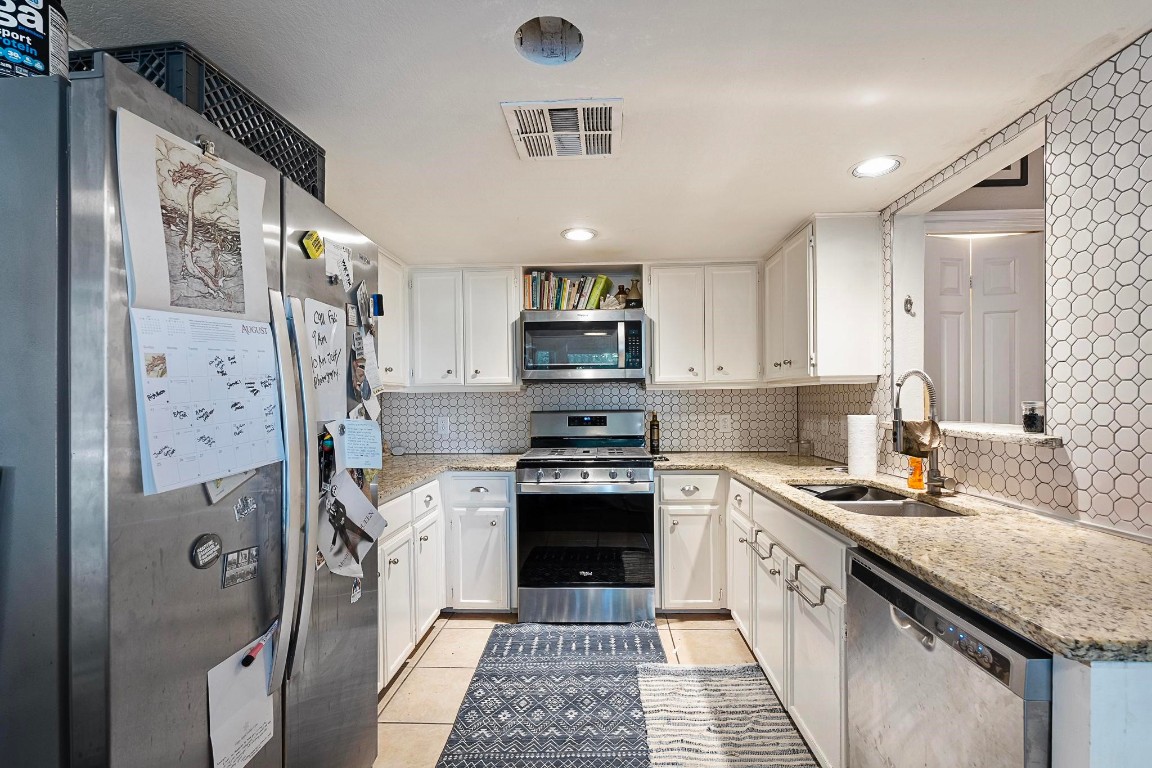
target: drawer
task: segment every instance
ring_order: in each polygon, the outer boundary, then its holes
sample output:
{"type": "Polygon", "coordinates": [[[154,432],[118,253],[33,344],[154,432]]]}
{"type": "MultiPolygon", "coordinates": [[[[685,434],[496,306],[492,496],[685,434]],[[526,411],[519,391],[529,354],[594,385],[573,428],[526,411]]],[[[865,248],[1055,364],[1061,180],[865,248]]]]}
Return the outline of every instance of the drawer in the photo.
{"type": "Polygon", "coordinates": [[[729,484],[728,497],[728,505],[730,509],[741,512],[746,518],[752,518],[752,493],[748,488],[738,481],[731,480],[729,484]]]}
{"type": "Polygon", "coordinates": [[[721,484],[719,474],[698,475],[680,474],[661,474],[659,482],[661,500],[666,501],[713,502],[720,500],[721,484]]]}
{"type": "Polygon", "coordinates": [[[476,473],[472,474],[452,474],[443,481],[446,485],[444,492],[452,505],[468,507],[485,506],[496,506],[505,507],[510,505],[511,493],[510,477],[493,473],[476,473]]]}
{"type": "Polygon", "coordinates": [[[415,519],[419,519],[427,513],[434,511],[442,506],[440,486],[439,481],[435,480],[425,485],[417,488],[412,493],[413,514],[415,519]]]}
{"type": "Polygon", "coordinates": [[[793,563],[803,563],[806,569],[841,595],[845,595],[846,583],[846,551],[849,544],[805,520],[797,513],[756,493],[753,498],[753,522],[762,532],[757,537],[757,543],[762,552],[767,552],[768,542],[775,542],[792,556],[793,563]]]}
{"type": "Polygon", "coordinates": [[[405,493],[400,496],[386,502],[379,507],[379,512],[387,524],[381,538],[386,539],[403,530],[413,522],[413,498],[411,493],[405,493]]]}

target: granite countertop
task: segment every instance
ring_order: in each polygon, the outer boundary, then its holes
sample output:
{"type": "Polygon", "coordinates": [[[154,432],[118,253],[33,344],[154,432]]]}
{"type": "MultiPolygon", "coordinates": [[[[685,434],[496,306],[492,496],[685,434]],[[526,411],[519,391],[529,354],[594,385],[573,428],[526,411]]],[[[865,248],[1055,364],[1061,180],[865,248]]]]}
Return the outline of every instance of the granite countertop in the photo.
{"type": "MultiPolygon", "coordinates": [[[[971,496],[931,498],[908,491],[902,479],[884,475],[862,481],[828,469],[831,462],[820,459],[799,459],[776,453],[715,453],[668,454],[670,461],[657,463],[658,471],[704,470],[723,471],[761,494],[792,507],[1053,652],[1080,661],[1152,661],[1152,545],[1046,517],[971,496]],[[963,516],[940,518],[877,517],[848,512],[795,488],[791,483],[847,483],[856,481],[928,500],[963,516]]],[[[381,500],[427,481],[444,471],[513,471],[517,455],[498,454],[447,454],[386,457],[381,475],[381,500]]]]}

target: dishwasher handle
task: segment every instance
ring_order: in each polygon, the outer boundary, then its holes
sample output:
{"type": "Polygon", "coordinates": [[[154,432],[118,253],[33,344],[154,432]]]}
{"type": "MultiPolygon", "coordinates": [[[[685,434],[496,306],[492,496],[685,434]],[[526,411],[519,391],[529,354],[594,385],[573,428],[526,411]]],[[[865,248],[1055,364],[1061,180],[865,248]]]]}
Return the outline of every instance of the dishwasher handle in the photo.
{"type": "Polygon", "coordinates": [[[890,604],[890,617],[893,624],[901,631],[914,637],[920,645],[928,651],[933,651],[936,643],[936,638],[929,630],[906,613],[895,606],[890,604]]]}

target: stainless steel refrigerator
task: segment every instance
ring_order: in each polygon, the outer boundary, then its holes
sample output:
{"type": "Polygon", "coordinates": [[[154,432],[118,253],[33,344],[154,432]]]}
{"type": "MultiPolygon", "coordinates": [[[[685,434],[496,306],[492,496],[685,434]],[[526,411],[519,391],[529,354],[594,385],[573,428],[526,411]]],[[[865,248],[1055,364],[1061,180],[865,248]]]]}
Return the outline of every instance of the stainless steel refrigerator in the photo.
{"type": "Polygon", "coordinates": [[[0,278],[0,398],[0,425],[8,438],[0,442],[0,698],[0,755],[4,764],[46,766],[212,766],[206,673],[282,618],[274,653],[275,736],[249,764],[258,768],[317,765],[368,768],[376,756],[377,571],[375,550],[365,559],[361,598],[351,603],[352,580],[316,568],[316,542],[332,528],[320,517],[318,447],[308,355],[297,349],[289,296],[343,306],[350,298],[325,278],[323,260],[307,259],[299,246],[303,232],[314,230],[353,249],[353,279],[375,293],[377,246],[212,124],[109,57],[97,56],[93,72],[75,74],[70,84],[55,77],[0,81],[0,158],[0,227],[6,274],[0,278]],[[260,468],[251,479],[214,504],[200,485],[153,495],[143,495],[116,156],[115,113],[119,106],[191,142],[208,139],[221,159],[265,178],[263,235],[281,382],[286,461],[260,468]],[[192,543],[205,532],[218,534],[226,551],[259,546],[257,578],[224,589],[219,567],[197,570],[189,559],[192,543]],[[245,496],[256,510],[242,518],[233,508],[245,496]]]}

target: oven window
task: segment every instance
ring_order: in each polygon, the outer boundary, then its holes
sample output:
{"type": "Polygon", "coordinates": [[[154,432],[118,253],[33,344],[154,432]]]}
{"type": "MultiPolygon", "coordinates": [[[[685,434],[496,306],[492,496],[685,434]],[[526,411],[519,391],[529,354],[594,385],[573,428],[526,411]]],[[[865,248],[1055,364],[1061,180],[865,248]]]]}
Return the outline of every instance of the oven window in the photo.
{"type": "Polygon", "coordinates": [[[519,588],[572,587],[655,587],[655,579],[653,495],[649,494],[522,494],[517,497],[518,538],[517,544],[519,588]]]}
{"type": "Polygon", "coordinates": [[[589,368],[620,368],[619,322],[549,322],[531,321],[524,324],[525,364],[526,369],[589,368]]]}

